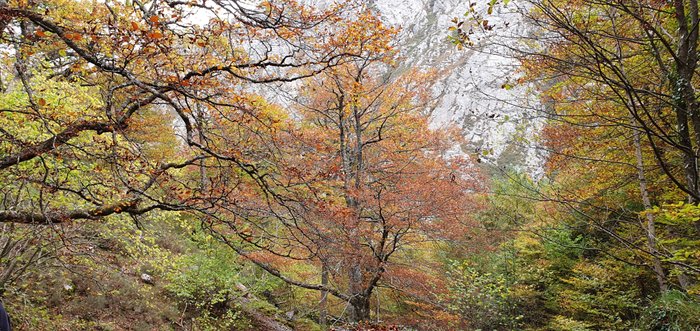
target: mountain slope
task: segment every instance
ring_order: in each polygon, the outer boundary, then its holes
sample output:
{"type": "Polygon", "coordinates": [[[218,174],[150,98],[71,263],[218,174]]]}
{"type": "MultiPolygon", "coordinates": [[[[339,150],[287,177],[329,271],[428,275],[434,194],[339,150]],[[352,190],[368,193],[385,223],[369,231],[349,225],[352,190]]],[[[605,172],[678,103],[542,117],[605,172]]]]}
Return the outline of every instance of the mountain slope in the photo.
{"type": "MultiPolygon", "coordinates": [[[[523,166],[534,172],[539,168],[538,152],[517,142],[523,140],[516,137],[531,139],[538,130],[540,123],[532,114],[539,105],[527,86],[518,85],[518,60],[510,56],[506,46],[518,42],[520,35],[527,34],[530,28],[519,13],[520,9],[513,5],[497,8],[493,14],[485,17],[494,28],[490,31],[475,31],[476,46],[470,49],[459,50],[447,40],[452,18],[463,18],[469,7],[470,1],[456,0],[376,0],[371,3],[382,15],[383,19],[389,24],[401,27],[400,46],[403,56],[403,67],[437,68],[445,72],[437,85],[436,93],[440,96],[439,103],[432,113],[432,121],[435,126],[450,124],[459,126],[473,146],[464,152],[478,153],[480,157],[502,165],[523,166]]],[[[486,1],[476,4],[477,11],[485,11],[486,1]]]]}

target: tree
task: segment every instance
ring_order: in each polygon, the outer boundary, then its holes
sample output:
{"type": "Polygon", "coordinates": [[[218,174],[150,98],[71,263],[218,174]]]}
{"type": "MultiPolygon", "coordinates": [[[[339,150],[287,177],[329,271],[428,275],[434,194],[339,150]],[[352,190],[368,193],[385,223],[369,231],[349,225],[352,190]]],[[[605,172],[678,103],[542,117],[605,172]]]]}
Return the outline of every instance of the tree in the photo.
{"type": "Polygon", "coordinates": [[[334,67],[316,76],[303,87],[296,106],[298,120],[282,131],[278,152],[267,157],[274,162],[265,175],[278,184],[266,198],[226,218],[228,227],[216,229],[221,239],[271,273],[293,285],[322,292],[321,302],[324,307],[329,294],[347,303],[349,319],[356,322],[370,319],[370,300],[377,286],[387,286],[412,293],[421,301],[436,302],[435,290],[420,282],[438,278],[434,272],[421,272],[418,260],[410,262],[410,267],[401,265],[418,256],[410,251],[438,242],[463,242],[474,229],[468,213],[477,207],[472,195],[479,190],[478,172],[469,160],[449,151],[459,142],[450,132],[430,129],[424,112],[430,100],[430,83],[432,74],[410,71],[398,76],[393,76],[388,65],[393,59],[390,42],[394,31],[366,12],[359,16],[374,33],[362,36],[366,53],[345,64],[334,67]],[[320,271],[311,278],[299,279],[284,273],[283,265],[294,260],[311,262],[320,271]],[[242,246],[229,238],[231,234],[240,234],[242,228],[246,228],[243,238],[249,245],[242,246]],[[320,283],[314,278],[321,274],[320,283]]]}

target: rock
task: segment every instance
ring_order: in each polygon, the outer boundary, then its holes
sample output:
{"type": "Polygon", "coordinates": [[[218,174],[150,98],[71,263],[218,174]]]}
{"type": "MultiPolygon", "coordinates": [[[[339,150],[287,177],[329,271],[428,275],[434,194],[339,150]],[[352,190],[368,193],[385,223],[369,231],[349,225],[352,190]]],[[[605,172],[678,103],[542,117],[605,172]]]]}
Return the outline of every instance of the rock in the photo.
{"type": "Polygon", "coordinates": [[[520,64],[519,60],[512,55],[513,40],[523,37],[527,38],[537,28],[520,14],[521,9],[528,6],[527,1],[507,6],[497,6],[492,15],[487,15],[488,25],[494,25],[493,30],[476,33],[473,37],[482,37],[473,50],[459,50],[447,40],[448,28],[453,25],[450,18],[470,19],[464,17],[473,2],[478,12],[486,14],[489,1],[440,0],[385,0],[372,2],[381,13],[384,23],[401,27],[398,45],[404,53],[398,65],[404,68],[434,68],[447,73],[437,79],[435,89],[440,95],[436,105],[430,112],[431,125],[435,127],[454,125],[461,128],[471,147],[483,147],[494,150],[489,155],[479,157],[485,163],[504,162],[511,165],[517,165],[536,173],[541,171],[543,157],[539,148],[527,147],[513,141],[512,135],[516,133],[528,139],[535,138],[543,123],[534,111],[521,112],[524,109],[540,109],[539,100],[528,85],[516,83],[519,75],[516,71],[520,64]],[[524,132],[519,132],[519,125],[524,125],[524,132]],[[508,120],[495,120],[507,116],[508,120]]]}
{"type": "Polygon", "coordinates": [[[236,283],[236,285],[235,285],[238,290],[242,292],[247,293],[248,291],[247,287],[240,283],[236,283]]]}
{"type": "Polygon", "coordinates": [[[153,277],[150,275],[146,273],[142,273],[140,277],[143,282],[147,284],[153,285],[154,284],[153,277]]]}
{"type": "Polygon", "coordinates": [[[293,320],[295,313],[293,310],[291,311],[289,311],[285,313],[285,318],[286,316],[287,320],[293,320]]]}
{"type": "Polygon", "coordinates": [[[71,284],[67,283],[63,285],[63,289],[67,292],[69,293],[73,293],[74,289],[74,286],[71,284]]]}

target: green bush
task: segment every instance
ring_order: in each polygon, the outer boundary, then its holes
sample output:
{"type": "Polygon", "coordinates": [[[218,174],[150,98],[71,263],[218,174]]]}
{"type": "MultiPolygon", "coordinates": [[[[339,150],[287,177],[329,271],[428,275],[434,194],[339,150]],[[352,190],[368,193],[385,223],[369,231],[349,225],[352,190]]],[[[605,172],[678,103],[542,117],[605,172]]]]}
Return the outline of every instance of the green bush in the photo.
{"type": "Polygon", "coordinates": [[[237,291],[236,284],[240,282],[239,274],[240,266],[235,262],[235,258],[225,250],[212,250],[183,256],[178,261],[178,267],[171,271],[166,277],[168,281],[165,287],[176,297],[193,305],[199,309],[214,310],[218,308],[225,308],[237,291]]]}
{"type": "Polygon", "coordinates": [[[645,311],[642,317],[637,324],[638,330],[659,331],[681,331],[700,330],[700,303],[681,292],[673,290],[665,293],[653,302],[645,311]]]}
{"type": "Polygon", "coordinates": [[[513,297],[512,288],[513,284],[509,284],[504,276],[499,274],[482,273],[473,268],[466,263],[453,263],[450,270],[452,301],[451,308],[470,324],[471,328],[489,330],[509,330],[516,329],[521,323],[522,316],[517,313],[517,306],[513,297]]]}

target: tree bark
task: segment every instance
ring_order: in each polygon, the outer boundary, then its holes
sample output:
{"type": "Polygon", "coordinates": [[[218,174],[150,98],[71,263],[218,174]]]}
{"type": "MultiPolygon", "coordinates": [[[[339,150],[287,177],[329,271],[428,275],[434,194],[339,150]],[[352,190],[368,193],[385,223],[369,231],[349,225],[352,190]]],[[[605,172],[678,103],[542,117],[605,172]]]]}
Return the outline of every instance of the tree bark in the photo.
{"type": "Polygon", "coordinates": [[[350,321],[355,322],[366,321],[370,319],[370,295],[366,295],[362,293],[353,296],[350,300],[350,321]]]}
{"type": "MultiPolygon", "coordinates": [[[[662,265],[658,255],[655,233],[655,223],[654,216],[651,212],[646,212],[646,226],[647,246],[651,256],[653,269],[656,276],[660,291],[664,292],[668,290],[666,279],[662,265]]],[[[648,211],[652,208],[648,192],[647,183],[644,167],[640,134],[636,129],[634,129],[633,136],[637,166],[640,191],[644,208],[648,211]]]]}
{"type": "MultiPolygon", "coordinates": [[[[327,303],[328,291],[324,290],[321,293],[321,297],[319,303],[319,323],[324,331],[328,325],[327,316],[327,303]]],[[[327,264],[324,262],[322,263],[321,280],[321,284],[324,288],[328,286],[328,280],[329,272],[327,264]]]]}
{"type": "MultiPolygon", "coordinates": [[[[676,61],[672,84],[674,106],[677,119],[679,142],[684,149],[684,167],[688,188],[694,195],[689,197],[689,203],[698,203],[699,190],[698,183],[698,176],[697,151],[694,149],[689,126],[692,120],[695,131],[695,138],[700,139],[699,131],[700,121],[696,109],[695,93],[692,82],[697,64],[698,24],[698,9],[697,0],[690,0],[687,7],[683,0],[674,0],[675,17],[678,24],[678,45],[676,61]]],[[[700,141],[696,139],[695,148],[697,148],[700,141]]]]}

